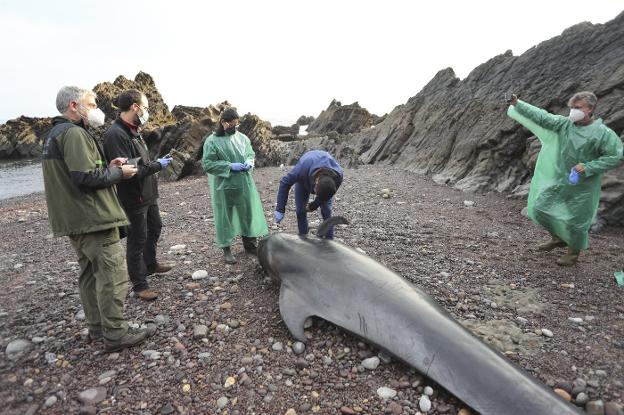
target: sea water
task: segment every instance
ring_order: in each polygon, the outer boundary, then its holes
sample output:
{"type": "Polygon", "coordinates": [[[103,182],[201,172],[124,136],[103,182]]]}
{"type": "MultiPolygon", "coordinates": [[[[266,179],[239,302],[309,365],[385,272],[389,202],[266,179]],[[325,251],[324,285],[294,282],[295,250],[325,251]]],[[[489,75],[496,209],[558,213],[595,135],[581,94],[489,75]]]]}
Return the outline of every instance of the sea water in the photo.
{"type": "Polygon", "coordinates": [[[38,158],[37,160],[0,161],[0,200],[6,199],[38,192],[42,192],[44,189],[42,172],[41,167],[41,162],[38,158]]]}

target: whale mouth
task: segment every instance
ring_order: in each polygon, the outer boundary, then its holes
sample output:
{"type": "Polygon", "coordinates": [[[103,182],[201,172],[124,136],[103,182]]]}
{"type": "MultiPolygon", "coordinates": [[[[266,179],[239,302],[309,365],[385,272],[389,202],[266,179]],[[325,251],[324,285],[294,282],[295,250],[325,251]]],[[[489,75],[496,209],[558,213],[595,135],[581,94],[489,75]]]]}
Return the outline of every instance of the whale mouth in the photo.
{"type": "Polygon", "coordinates": [[[335,226],[341,224],[349,224],[348,220],[344,217],[340,216],[334,216],[325,220],[319,227],[317,231],[316,236],[320,238],[325,238],[330,230],[335,226]]]}

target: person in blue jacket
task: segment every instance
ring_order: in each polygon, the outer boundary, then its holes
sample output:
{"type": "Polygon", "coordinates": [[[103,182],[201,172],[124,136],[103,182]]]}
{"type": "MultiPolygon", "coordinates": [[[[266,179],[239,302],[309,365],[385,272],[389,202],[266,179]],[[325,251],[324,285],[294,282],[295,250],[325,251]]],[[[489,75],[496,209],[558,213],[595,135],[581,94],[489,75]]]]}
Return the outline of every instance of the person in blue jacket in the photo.
{"type": "MultiPolygon", "coordinates": [[[[308,232],[307,212],[312,212],[320,207],[322,216],[325,221],[332,215],[332,198],[343,181],[343,170],[335,159],[328,152],[317,150],[305,152],[295,166],[291,169],[289,173],[281,178],[277,198],[275,213],[275,220],[278,224],[283,220],[289,193],[291,187],[295,185],[295,203],[299,234],[305,236],[308,232]],[[311,193],[316,195],[313,202],[309,203],[311,193]]],[[[326,239],[333,239],[333,229],[327,233],[326,239]]]]}

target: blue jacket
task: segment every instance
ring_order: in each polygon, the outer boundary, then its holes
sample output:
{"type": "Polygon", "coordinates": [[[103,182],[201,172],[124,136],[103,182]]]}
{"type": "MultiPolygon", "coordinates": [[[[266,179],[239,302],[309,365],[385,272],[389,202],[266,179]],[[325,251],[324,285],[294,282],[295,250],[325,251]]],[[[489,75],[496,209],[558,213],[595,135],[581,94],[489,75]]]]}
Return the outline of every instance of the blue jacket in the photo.
{"type": "Polygon", "coordinates": [[[334,158],[328,152],[317,150],[305,152],[288,174],[281,178],[277,198],[276,211],[284,213],[290,189],[296,182],[308,192],[314,194],[314,174],[320,169],[329,169],[333,171],[337,174],[336,185],[337,190],[341,184],[343,179],[343,170],[334,158]]]}

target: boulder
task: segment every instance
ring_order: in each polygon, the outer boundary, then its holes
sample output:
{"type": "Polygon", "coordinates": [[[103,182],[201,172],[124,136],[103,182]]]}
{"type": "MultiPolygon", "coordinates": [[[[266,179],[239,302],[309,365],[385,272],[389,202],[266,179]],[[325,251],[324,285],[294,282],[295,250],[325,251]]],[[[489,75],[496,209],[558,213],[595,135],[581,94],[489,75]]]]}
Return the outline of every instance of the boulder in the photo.
{"type": "Polygon", "coordinates": [[[316,119],[312,116],[308,116],[302,115],[297,119],[296,124],[300,126],[312,124],[311,123],[316,119]]]}
{"type": "Polygon", "coordinates": [[[373,116],[364,108],[363,108],[356,102],[350,105],[342,105],[339,101],[333,100],[325,111],[323,111],[314,121],[310,123],[307,129],[307,133],[313,133],[322,134],[334,131],[340,134],[346,134],[358,132],[365,128],[370,127],[373,123],[373,116]]]}
{"type": "Polygon", "coordinates": [[[0,159],[15,158],[33,158],[41,156],[44,135],[52,126],[52,118],[37,118],[22,116],[16,119],[10,120],[5,123],[0,125],[0,159]]]}
{"type": "Polygon", "coordinates": [[[149,119],[147,123],[144,127],[147,129],[153,129],[161,127],[165,125],[174,123],[176,119],[169,110],[156,86],[152,77],[146,73],[141,71],[136,75],[134,80],[130,80],[121,75],[117,77],[113,83],[105,82],[96,85],[93,90],[97,95],[97,99],[98,107],[104,111],[106,115],[105,122],[112,122],[117,116],[118,112],[117,103],[117,99],[120,93],[128,89],[136,89],[144,93],[147,97],[149,105],[149,119]]]}

